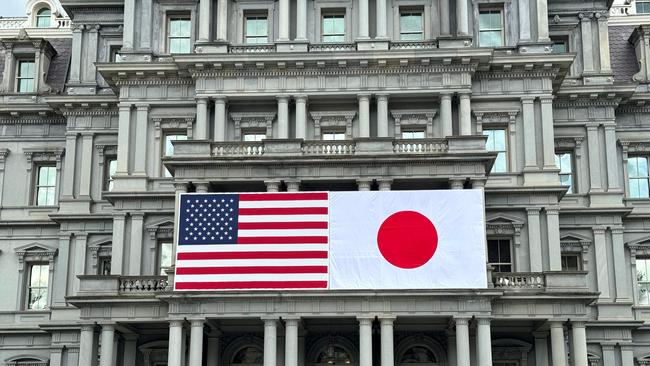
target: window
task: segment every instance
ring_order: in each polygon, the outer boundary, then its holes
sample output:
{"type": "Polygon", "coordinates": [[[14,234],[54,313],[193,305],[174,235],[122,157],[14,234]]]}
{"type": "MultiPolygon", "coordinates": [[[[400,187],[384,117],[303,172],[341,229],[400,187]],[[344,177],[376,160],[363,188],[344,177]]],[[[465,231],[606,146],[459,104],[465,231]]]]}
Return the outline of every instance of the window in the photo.
{"type": "Polygon", "coordinates": [[[650,13],[650,2],[641,2],[637,1],[636,4],[636,13],[642,14],[649,13],[650,13]]]}
{"type": "Polygon", "coordinates": [[[108,62],[118,62],[119,53],[121,48],[121,45],[111,45],[109,49],[109,57],[108,62]]]}
{"type": "Polygon", "coordinates": [[[102,256],[98,258],[98,274],[101,275],[110,275],[111,271],[111,257],[109,256],[102,256]]]}
{"type": "Polygon", "coordinates": [[[42,8],[37,12],[36,19],[36,27],[41,28],[47,28],[51,26],[51,10],[48,8],[42,8]]]}
{"type": "MultiPolygon", "coordinates": [[[[171,141],[183,140],[187,140],[187,136],[184,134],[175,133],[165,134],[164,143],[164,156],[168,157],[174,155],[174,147],[171,141]]],[[[172,177],[171,172],[165,167],[164,169],[165,177],[172,177]]]]}
{"type": "Polygon", "coordinates": [[[486,144],[486,150],[491,151],[498,152],[496,159],[492,168],[491,173],[501,173],[507,171],[507,156],[506,133],[506,129],[489,129],[482,131],[484,135],[488,136],[486,144]]]}
{"type": "Polygon", "coordinates": [[[564,37],[551,37],[551,41],[553,42],[552,48],[552,52],[557,54],[570,52],[569,51],[568,43],[568,39],[564,37]]]}
{"type": "Polygon", "coordinates": [[[38,175],[36,178],[36,185],[35,194],[36,192],[35,202],[37,206],[50,206],[55,205],[56,199],[56,166],[38,166],[38,175]]]}
{"type": "Polygon", "coordinates": [[[157,273],[161,275],[166,275],[165,270],[166,269],[172,266],[172,249],[173,243],[165,241],[159,243],[158,247],[157,260],[157,273]]]}
{"type": "Polygon", "coordinates": [[[342,12],[337,14],[323,14],[322,19],[322,42],[330,43],[337,42],[345,42],[345,16],[342,12]]]}
{"type": "Polygon", "coordinates": [[[563,271],[577,271],[581,270],[581,255],[577,253],[561,253],[561,267],[563,271]]]}
{"type": "Polygon", "coordinates": [[[170,16],[168,22],[168,53],[191,53],[191,21],[189,17],[177,16],[170,16]]]}
{"type": "Polygon", "coordinates": [[[335,132],[331,131],[329,132],[323,132],[322,135],[322,140],[345,140],[346,138],[345,133],[343,132],[335,132]]]}
{"type": "Polygon", "coordinates": [[[28,283],[27,294],[27,309],[34,310],[41,310],[46,308],[47,306],[49,271],[49,265],[46,263],[32,263],[30,266],[28,283]]]}
{"type": "Polygon", "coordinates": [[[264,44],[268,43],[268,21],[267,16],[263,15],[258,15],[254,16],[246,16],[245,23],[245,44],[264,44]]]}
{"type": "Polygon", "coordinates": [[[28,93],[35,92],[35,86],[34,82],[36,73],[35,72],[35,62],[32,60],[24,60],[18,62],[18,72],[16,76],[16,88],[17,92],[22,93],[28,93]]]}
{"type": "Polygon", "coordinates": [[[244,142],[257,142],[261,141],[266,138],[266,134],[260,133],[244,133],[242,137],[244,142]]]}
{"type": "Polygon", "coordinates": [[[114,180],[113,176],[115,175],[117,167],[117,156],[106,156],[105,160],[105,164],[104,185],[103,189],[107,191],[112,191],[114,184],[114,180]]]}
{"type": "Polygon", "coordinates": [[[574,193],[572,188],[573,184],[572,159],[572,153],[555,153],[555,162],[556,166],[560,169],[560,182],[562,186],[569,186],[568,193],[574,193]]]}
{"type": "Polygon", "coordinates": [[[493,9],[489,10],[481,10],[479,13],[479,45],[482,47],[499,47],[504,45],[504,39],[503,18],[501,9],[493,9]]]}
{"type": "Polygon", "coordinates": [[[650,258],[637,258],[636,263],[637,276],[638,294],[639,303],[643,305],[650,305],[650,258]]]}
{"type": "Polygon", "coordinates": [[[630,157],[628,160],[628,174],[630,197],[633,198],[650,198],[649,183],[648,157],[630,157]]]}
{"type": "Polygon", "coordinates": [[[493,266],[495,272],[512,272],[512,263],[510,251],[510,241],[506,239],[490,239],[487,241],[488,249],[488,263],[493,266]]]}
{"type": "Polygon", "coordinates": [[[425,131],[421,130],[405,130],[407,131],[402,131],[402,139],[422,139],[426,137],[425,135],[425,131]]]}
{"type": "Polygon", "coordinates": [[[421,11],[410,11],[406,12],[400,12],[400,39],[406,41],[416,41],[424,39],[423,26],[423,17],[421,11]]]}

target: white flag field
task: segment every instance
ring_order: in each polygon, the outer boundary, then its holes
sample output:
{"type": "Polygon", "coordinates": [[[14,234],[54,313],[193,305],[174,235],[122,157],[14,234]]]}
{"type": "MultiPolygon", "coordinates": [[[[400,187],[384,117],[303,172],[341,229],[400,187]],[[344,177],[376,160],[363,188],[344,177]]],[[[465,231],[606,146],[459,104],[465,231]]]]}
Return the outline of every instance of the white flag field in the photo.
{"type": "Polygon", "coordinates": [[[181,194],[177,211],[177,244],[175,274],[175,291],[313,290],[444,289],[479,289],[487,287],[484,194],[482,190],[429,190],[422,191],[312,192],[270,193],[195,193],[181,194]]]}

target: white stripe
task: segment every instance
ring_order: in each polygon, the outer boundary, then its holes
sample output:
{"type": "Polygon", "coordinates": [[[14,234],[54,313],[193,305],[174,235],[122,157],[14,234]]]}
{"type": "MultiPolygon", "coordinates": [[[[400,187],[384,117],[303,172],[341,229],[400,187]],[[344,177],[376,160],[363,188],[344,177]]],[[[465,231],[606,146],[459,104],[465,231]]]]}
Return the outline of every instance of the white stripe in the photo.
{"type": "Polygon", "coordinates": [[[249,252],[272,251],[328,251],[328,244],[258,244],[254,245],[232,244],[223,244],[221,245],[179,245],[177,252],[180,253],[227,252],[249,252]]]}
{"type": "Polygon", "coordinates": [[[205,275],[175,275],[175,282],[179,283],[184,282],[229,282],[252,281],[327,281],[328,277],[328,273],[319,273],[315,274],[309,273],[301,273],[297,274],[251,274],[205,275]]]}
{"type": "Polygon", "coordinates": [[[239,201],[239,208],[284,208],[307,207],[328,207],[328,200],[280,200],[276,201],[239,201]]]}
{"type": "Polygon", "coordinates": [[[307,236],[328,236],[328,229],[275,229],[253,230],[246,230],[240,229],[238,232],[239,237],[278,237],[307,236]]]}
{"type": "Polygon", "coordinates": [[[238,221],[241,222],[328,222],[328,215],[309,215],[301,214],[299,215],[240,215],[238,221]]]}
{"type": "Polygon", "coordinates": [[[189,267],[228,267],[251,266],[281,266],[285,267],[296,266],[328,266],[328,258],[317,258],[315,259],[237,259],[203,260],[176,260],[176,268],[189,267]]]}

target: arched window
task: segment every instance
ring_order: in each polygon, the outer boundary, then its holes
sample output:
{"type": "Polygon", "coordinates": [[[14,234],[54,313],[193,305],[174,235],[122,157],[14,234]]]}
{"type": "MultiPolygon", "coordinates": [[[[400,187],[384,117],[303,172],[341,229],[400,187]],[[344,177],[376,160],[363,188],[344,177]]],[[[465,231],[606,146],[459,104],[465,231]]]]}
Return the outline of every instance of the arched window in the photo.
{"type": "Polygon", "coordinates": [[[352,360],[351,355],[343,348],[338,345],[334,344],[329,344],[326,348],[319,352],[316,358],[316,364],[341,365],[347,365],[351,364],[352,360]]]}
{"type": "Polygon", "coordinates": [[[433,352],[429,348],[422,345],[417,345],[410,348],[405,352],[403,354],[400,361],[400,364],[410,363],[423,364],[438,364],[437,360],[433,352]]]}
{"type": "Polygon", "coordinates": [[[5,363],[7,364],[4,365],[11,366],[47,366],[48,362],[47,360],[39,359],[34,358],[30,357],[25,358],[21,357],[22,358],[13,359],[5,363]]]}
{"type": "Polygon", "coordinates": [[[39,9],[36,15],[36,27],[41,28],[47,28],[51,26],[51,12],[50,8],[45,8],[39,9]]]}
{"type": "Polygon", "coordinates": [[[236,365],[258,365],[263,364],[263,351],[259,347],[253,346],[246,346],[235,353],[233,358],[231,364],[236,365]]]}

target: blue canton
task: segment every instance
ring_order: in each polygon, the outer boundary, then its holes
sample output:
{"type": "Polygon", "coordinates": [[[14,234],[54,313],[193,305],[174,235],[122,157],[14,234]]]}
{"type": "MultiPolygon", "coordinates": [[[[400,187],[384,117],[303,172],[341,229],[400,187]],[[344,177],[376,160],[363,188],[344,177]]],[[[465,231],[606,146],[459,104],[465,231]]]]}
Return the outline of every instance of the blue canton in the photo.
{"type": "Polygon", "coordinates": [[[237,244],[239,200],[237,194],[188,194],[181,196],[178,241],[179,245],[206,244],[237,244]]]}

